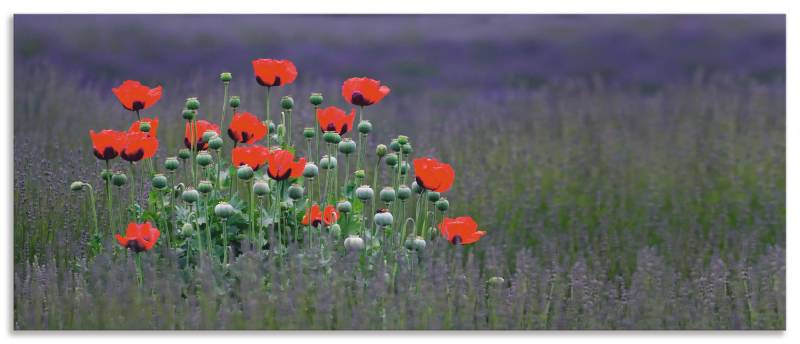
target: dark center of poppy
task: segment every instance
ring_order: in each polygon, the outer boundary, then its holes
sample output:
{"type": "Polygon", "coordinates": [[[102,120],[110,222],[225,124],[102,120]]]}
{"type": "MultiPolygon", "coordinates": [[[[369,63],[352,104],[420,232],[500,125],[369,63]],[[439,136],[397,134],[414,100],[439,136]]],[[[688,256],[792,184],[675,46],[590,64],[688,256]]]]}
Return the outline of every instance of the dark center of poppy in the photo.
{"type": "Polygon", "coordinates": [[[357,91],[352,93],[351,98],[351,103],[355,105],[362,106],[367,106],[372,104],[372,102],[364,97],[364,95],[360,92],[357,91]]]}
{"type": "Polygon", "coordinates": [[[331,123],[328,123],[327,126],[324,131],[336,131],[336,127],[335,124],[331,123]]]}
{"type": "Polygon", "coordinates": [[[452,244],[457,245],[461,243],[463,241],[460,235],[455,235],[451,240],[451,242],[452,244]]]}
{"type": "Polygon", "coordinates": [[[94,149],[94,153],[97,158],[101,160],[109,160],[115,158],[118,154],[118,153],[114,148],[109,146],[104,148],[102,153],[101,153],[96,149],[94,149]]]}
{"type": "Polygon", "coordinates": [[[229,137],[236,142],[239,142],[241,139],[236,131],[233,130],[229,128],[227,131],[229,137]]]}
{"type": "Polygon", "coordinates": [[[128,240],[127,247],[137,253],[144,251],[145,251],[145,247],[144,246],[140,244],[138,240],[128,240]]]}
{"type": "Polygon", "coordinates": [[[124,149],[121,155],[122,158],[127,161],[132,162],[138,161],[142,159],[144,154],[144,150],[140,148],[141,149],[139,149],[132,153],[128,152],[124,149]]]}
{"type": "Polygon", "coordinates": [[[133,101],[131,111],[136,111],[144,109],[145,104],[144,103],[144,102],[136,100],[137,101],[133,101]]]}

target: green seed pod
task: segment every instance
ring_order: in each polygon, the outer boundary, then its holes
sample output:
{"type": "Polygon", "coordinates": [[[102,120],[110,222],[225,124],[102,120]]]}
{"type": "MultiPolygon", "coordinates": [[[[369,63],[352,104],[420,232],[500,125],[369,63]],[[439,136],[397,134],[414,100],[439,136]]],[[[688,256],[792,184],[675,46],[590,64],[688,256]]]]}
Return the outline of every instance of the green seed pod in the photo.
{"type": "Polygon", "coordinates": [[[318,106],[322,104],[324,99],[321,93],[312,93],[310,97],[309,98],[310,103],[315,106],[318,106]]]}
{"type": "Polygon", "coordinates": [[[187,98],[185,105],[185,108],[191,110],[198,110],[200,106],[200,102],[199,101],[196,97],[191,97],[193,98],[187,98]]]}
{"type": "Polygon", "coordinates": [[[191,152],[189,149],[183,148],[185,149],[180,149],[178,153],[178,157],[183,160],[186,160],[190,158],[191,156],[191,152]]]}
{"type": "Polygon", "coordinates": [[[397,191],[397,198],[401,200],[405,200],[409,198],[411,195],[411,190],[408,186],[404,185],[400,185],[397,191]]]}
{"type": "Polygon", "coordinates": [[[388,150],[387,146],[383,144],[380,144],[376,146],[376,156],[378,156],[380,158],[384,157],[387,154],[388,150]]]}
{"type": "Polygon", "coordinates": [[[441,198],[435,202],[435,207],[440,211],[444,212],[448,210],[449,208],[449,201],[445,198],[441,198]]]}
{"type": "Polygon", "coordinates": [[[110,170],[106,169],[103,169],[100,176],[101,176],[101,179],[105,181],[111,181],[113,174],[110,170]]]}
{"type": "Polygon", "coordinates": [[[348,155],[356,151],[356,143],[352,140],[348,138],[344,138],[338,145],[338,151],[343,154],[348,155]]]}
{"type": "Polygon", "coordinates": [[[362,185],[356,189],[356,195],[360,200],[364,201],[372,199],[374,196],[374,192],[370,186],[368,185],[362,185]]]}
{"type": "Polygon", "coordinates": [[[374,216],[374,223],[379,226],[388,226],[392,225],[393,221],[393,217],[391,213],[386,209],[380,209],[374,216]]]}
{"type": "Polygon", "coordinates": [[[433,202],[434,202],[438,201],[441,197],[440,192],[430,191],[427,193],[427,197],[428,201],[433,202]]]}
{"type": "Polygon", "coordinates": [[[220,74],[220,80],[224,83],[229,83],[232,79],[232,74],[229,72],[224,72],[220,74]]]}
{"type": "Polygon", "coordinates": [[[298,184],[292,184],[288,189],[288,193],[289,197],[293,200],[298,200],[302,198],[304,194],[304,188],[298,184]]]}
{"type": "Polygon", "coordinates": [[[256,181],[253,185],[253,192],[256,196],[260,197],[264,197],[268,194],[270,190],[269,186],[267,182],[262,180],[258,180],[260,181],[256,181]]]}
{"type": "Polygon", "coordinates": [[[224,144],[224,142],[222,138],[218,135],[209,140],[209,148],[216,150],[218,150],[222,148],[224,144]]]}
{"type": "Polygon", "coordinates": [[[305,138],[310,139],[314,137],[315,136],[315,132],[314,128],[310,127],[306,127],[303,131],[303,135],[305,138]]]}
{"type": "Polygon", "coordinates": [[[211,181],[205,180],[198,182],[198,185],[197,190],[201,193],[205,195],[213,191],[213,185],[211,181]]]}
{"type": "Polygon", "coordinates": [[[205,167],[211,164],[213,161],[211,154],[206,151],[200,151],[202,152],[198,153],[196,159],[199,166],[205,167]]]}
{"type": "Polygon", "coordinates": [[[345,248],[349,251],[358,251],[364,248],[364,243],[363,239],[355,235],[350,235],[349,237],[345,239],[344,244],[345,248]]]}
{"type": "Polygon", "coordinates": [[[241,103],[240,97],[238,96],[231,96],[229,100],[229,106],[235,109],[239,107],[241,103]]]}
{"type": "Polygon", "coordinates": [[[188,223],[184,223],[181,228],[181,234],[190,235],[193,233],[193,228],[192,224],[187,222],[188,223]]]}
{"type": "Polygon", "coordinates": [[[408,144],[401,144],[401,150],[402,154],[407,155],[411,154],[413,151],[413,150],[411,145],[407,143],[408,144]]]}
{"type": "Polygon", "coordinates": [[[354,175],[357,179],[361,179],[365,178],[365,171],[362,169],[358,170],[357,169],[354,173],[354,175]]]}
{"type": "Polygon", "coordinates": [[[350,213],[352,210],[352,205],[349,201],[343,200],[345,201],[340,201],[336,206],[337,211],[344,214],[350,213]]]}
{"type": "Polygon", "coordinates": [[[184,120],[190,121],[194,119],[195,117],[195,111],[187,109],[184,109],[182,113],[182,116],[184,120]]]}
{"type": "Polygon", "coordinates": [[[235,212],[235,208],[234,210],[233,206],[228,203],[224,202],[221,202],[215,206],[214,211],[215,215],[221,218],[226,218],[232,216],[235,212]]]}
{"type": "Polygon", "coordinates": [[[113,174],[112,179],[112,184],[118,187],[120,187],[126,184],[127,184],[127,176],[123,173],[121,172],[117,172],[113,174]]]}
{"type": "Polygon", "coordinates": [[[409,140],[408,136],[403,135],[399,135],[397,139],[397,140],[400,145],[403,145],[408,144],[409,140]]]}
{"type": "Polygon", "coordinates": [[[416,236],[414,240],[414,249],[417,251],[423,251],[426,247],[426,242],[424,238],[420,236],[416,236]]]}
{"type": "Polygon", "coordinates": [[[76,181],[72,183],[71,182],[70,189],[73,191],[80,191],[83,189],[84,185],[84,183],[80,181],[76,181]]]}
{"type": "Polygon", "coordinates": [[[385,159],[388,166],[392,167],[397,165],[399,161],[397,155],[393,153],[386,155],[385,159]]]}
{"type": "Polygon", "coordinates": [[[372,125],[369,121],[365,120],[363,120],[358,123],[357,128],[360,134],[368,134],[373,130],[372,125]]]}
{"type": "Polygon", "coordinates": [[[323,139],[326,143],[337,144],[342,140],[341,136],[336,132],[332,131],[328,131],[323,134],[323,139]]]}
{"type": "Polygon", "coordinates": [[[276,127],[274,122],[270,121],[269,122],[265,121],[264,120],[264,124],[268,127],[268,133],[270,134],[274,134],[276,131],[276,127]]]}
{"type": "Polygon", "coordinates": [[[305,165],[303,172],[303,176],[306,178],[314,178],[318,176],[319,172],[318,168],[314,163],[310,162],[305,165]]]}
{"type": "Polygon", "coordinates": [[[389,145],[389,147],[392,151],[396,152],[400,152],[401,148],[401,146],[397,139],[392,139],[389,145]]]}
{"type": "Polygon", "coordinates": [[[181,199],[185,202],[190,204],[198,201],[199,199],[199,194],[197,190],[191,188],[185,189],[181,195],[181,199]]]}
{"type": "Polygon", "coordinates": [[[330,234],[335,238],[339,238],[341,234],[341,228],[339,224],[337,223],[335,223],[331,225],[329,229],[330,234]]]}
{"type": "Polygon", "coordinates": [[[283,96],[281,99],[280,104],[283,109],[288,110],[292,109],[294,105],[294,101],[292,97],[288,96],[283,96]]]}
{"type": "Polygon", "coordinates": [[[248,165],[241,165],[237,170],[237,175],[239,179],[244,180],[249,180],[254,177],[254,172],[252,168],[248,165]]]}
{"type": "Polygon", "coordinates": [[[216,132],[212,130],[208,130],[204,132],[201,137],[204,142],[208,142],[213,138],[218,136],[216,132]]]}
{"type": "Polygon", "coordinates": [[[495,276],[493,277],[491,277],[487,282],[487,284],[495,286],[501,286],[505,283],[505,279],[503,277],[495,276]]]}
{"type": "Polygon", "coordinates": [[[382,201],[387,202],[391,202],[395,201],[396,197],[396,193],[394,189],[390,187],[385,187],[379,192],[379,197],[382,201]]]}
{"type": "Polygon", "coordinates": [[[179,162],[177,157],[168,157],[165,161],[165,168],[170,171],[173,171],[178,169],[180,163],[179,162]]]}
{"type": "Polygon", "coordinates": [[[325,154],[320,161],[320,167],[325,170],[334,169],[337,167],[337,159],[334,157],[330,157],[326,155],[325,154]]]}
{"type": "Polygon", "coordinates": [[[415,193],[420,194],[424,191],[423,190],[415,180],[411,185],[411,190],[415,193]]]}
{"type": "Polygon", "coordinates": [[[143,132],[150,132],[151,128],[151,126],[149,122],[140,121],[139,124],[139,130],[143,132]]]}
{"type": "Polygon", "coordinates": [[[168,182],[167,177],[162,174],[157,174],[153,177],[152,182],[152,186],[156,189],[161,190],[167,187],[168,182]]]}

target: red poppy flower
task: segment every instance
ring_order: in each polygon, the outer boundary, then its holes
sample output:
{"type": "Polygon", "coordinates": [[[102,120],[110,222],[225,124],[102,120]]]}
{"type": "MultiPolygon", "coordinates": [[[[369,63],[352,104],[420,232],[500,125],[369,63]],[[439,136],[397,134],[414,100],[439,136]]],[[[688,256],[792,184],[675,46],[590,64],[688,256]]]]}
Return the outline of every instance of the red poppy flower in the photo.
{"type": "Polygon", "coordinates": [[[320,205],[314,204],[308,212],[304,216],[301,222],[304,225],[308,225],[310,222],[312,226],[317,226],[323,223],[329,226],[337,222],[339,217],[339,214],[333,206],[329,205],[325,207],[324,212],[320,210],[320,205]]]}
{"type": "Polygon", "coordinates": [[[418,158],[413,161],[416,181],[419,185],[421,187],[431,191],[442,192],[447,192],[451,187],[454,181],[455,175],[454,171],[450,165],[432,158],[424,157],[422,158],[418,158]]]}
{"type": "Polygon", "coordinates": [[[342,86],[342,95],[347,102],[357,106],[368,106],[380,102],[386,95],[390,93],[390,88],[384,85],[381,85],[380,81],[364,77],[360,78],[351,78],[346,80],[342,86]]]}
{"type": "Polygon", "coordinates": [[[228,135],[237,143],[245,143],[252,144],[264,137],[267,133],[267,127],[254,115],[248,112],[244,112],[240,113],[235,113],[229,126],[228,135]]]}
{"type": "Polygon", "coordinates": [[[125,109],[132,111],[137,111],[145,109],[153,105],[161,98],[162,92],[162,87],[158,86],[152,89],[142,84],[138,81],[131,80],[127,80],[119,86],[111,89],[125,109]]]}
{"type": "Polygon", "coordinates": [[[153,119],[145,117],[140,120],[141,121],[136,121],[132,123],[131,127],[129,128],[129,132],[140,132],[140,122],[146,122],[150,124],[150,131],[147,133],[155,137],[157,136],[158,120],[157,118],[153,118],[153,119]]]}
{"type": "Polygon", "coordinates": [[[352,109],[348,116],[345,111],[334,106],[330,106],[326,108],[317,110],[317,118],[321,132],[335,131],[342,135],[349,131],[348,130],[352,128],[355,117],[355,109],[352,109]]]}
{"type": "Polygon", "coordinates": [[[120,245],[126,248],[128,248],[138,253],[144,251],[150,250],[156,243],[160,236],[160,232],[157,228],[152,226],[149,222],[142,223],[144,224],[129,223],[126,230],[126,236],[124,237],[119,234],[116,234],[116,238],[120,245]]]}
{"type": "Polygon", "coordinates": [[[289,60],[257,59],[252,61],[252,64],[257,82],[262,86],[270,87],[275,86],[279,86],[291,84],[297,78],[297,70],[294,64],[289,60]]]}
{"type": "Polygon", "coordinates": [[[93,151],[96,157],[101,160],[110,160],[118,156],[124,147],[126,133],[112,130],[103,130],[97,133],[90,129],[90,136],[93,146],[93,151]]]}
{"type": "MultiPolygon", "coordinates": [[[[208,142],[203,141],[203,134],[207,131],[214,131],[218,135],[222,134],[219,128],[216,124],[203,120],[196,120],[196,146],[198,150],[207,150],[208,142]]],[[[184,143],[187,148],[191,149],[191,127],[190,122],[187,121],[185,128],[185,134],[184,143]]]]}
{"type": "Polygon", "coordinates": [[[120,154],[121,158],[127,161],[132,162],[140,161],[140,160],[153,157],[157,151],[158,145],[158,141],[156,137],[148,135],[147,133],[141,132],[128,132],[125,137],[125,145],[120,154]]]}
{"type": "Polygon", "coordinates": [[[477,241],[486,234],[484,231],[478,231],[478,224],[469,216],[463,216],[465,217],[449,218],[445,217],[438,227],[440,230],[442,235],[450,242],[454,244],[463,244],[461,245],[471,244],[477,241]]]}
{"type": "Polygon", "coordinates": [[[271,152],[266,147],[257,145],[237,147],[232,150],[232,161],[235,166],[249,165],[253,170],[257,170],[267,162],[271,152]]]}
{"type": "Polygon", "coordinates": [[[284,180],[290,177],[293,178],[297,178],[301,176],[305,166],[306,162],[305,158],[301,158],[295,162],[295,158],[293,153],[289,151],[280,149],[278,150],[274,150],[269,153],[267,160],[268,164],[268,168],[267,172],[270,177],[275,180],[284,180]]]}

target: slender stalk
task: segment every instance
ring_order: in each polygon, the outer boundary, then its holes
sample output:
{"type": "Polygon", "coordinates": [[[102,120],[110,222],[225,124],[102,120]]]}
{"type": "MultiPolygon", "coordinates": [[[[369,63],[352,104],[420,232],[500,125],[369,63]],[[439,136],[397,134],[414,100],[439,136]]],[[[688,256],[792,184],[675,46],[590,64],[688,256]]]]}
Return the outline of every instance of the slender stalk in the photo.
{"type": "Polygon", "coordinates": [[[228,256],[229,246],[228,239],[226,222],[226,218],[222,217],[221,220],[222,231],[224,247],[223,258],[223,264],[228,264],[228,256]]]}
{"type": "Polygon", "coordinates": [[[271,87],[267,87],[266,91],[265,102],[265,110],[267,121],[267,147],[270,147],[270,140],[269,125],[271,121],[270,112],[270,105],[271,87]]]}
{"type": "Polygon", "coordinates": [[[88,183],[84,184],[88,187],[89,195],[89,201],[91,205],[91,209],[92,213],[94,229],[93,235],[98,235],[99,233],[98,219],[96,209],[96,205],[93,187],[89,184],[88,183]]]}
{"type": "MultiPolygon", "coordinates": [[[[222,109],[220,125],[220,127],[224,129],[226,113],[228,104],[228,94],[229,82],[223,82],[224,86],[224,95],[222,109]]],[[[222,130],[223,133],[226,130],[222,130]]]]}
{"type": "Polygon", "coordinates": [[[250,230],[251,241],[252,240],[251,244],[255,246],[256,244],[255,230],[254,205],[254,201],[253,182],[253,177],[248,184],[249,200],[248,204],[249,208],[250,230]]]}
{"type": "Polygon", "coordinates": [[[131,180],[130,190],[129,190],[131,206],[131,212],[133,216],[133,221],[137,221],[138,215],[136,211],[136,197],[135,193],[136,177],[134,162],[130,162],[131,180]]]}
{"type": "Polygon", "coordinates": [[[139,287],[142,287],[143,283],[143,270],[140,253],[135,253],[135,261],[137,269],[137,278],[139,287]]]}
{"type": "Polygon", "coordinates": [[[207,250],[210,256],[212,253],[212,244],[211,242],[212,238],[210,226],[211,221],[210,218],[211,214],[208,211],[208,199],[206,196],[205,201],[203,208],[206,214],[206,229],[207,239],[206,237],[207,250]]]}
{"type": "MultiPolygon", "coordinates": [[[[109,230],[114,227],[113,211],[112,198],[112,193],[110,181],[110,178],[104,178],[106,191],[106,197],[109,219],[109,230]]],[[[110,161],[106,160],[107,171],[111,172],[110,165],[110,161]]]]}

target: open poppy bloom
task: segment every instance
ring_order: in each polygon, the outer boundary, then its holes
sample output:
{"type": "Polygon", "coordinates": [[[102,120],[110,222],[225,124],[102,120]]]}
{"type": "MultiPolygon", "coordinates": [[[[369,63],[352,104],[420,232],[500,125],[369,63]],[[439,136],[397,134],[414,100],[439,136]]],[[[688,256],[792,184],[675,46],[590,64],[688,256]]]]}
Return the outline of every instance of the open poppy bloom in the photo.
{"type": "Polygon", "coordinates": [[[390,88],[384,85],[381,85],[380,81],[364,77],[359,78],[350,78],[345,81],[342,86],[342,95],[345,101],[357,106],[368,106],[380,102],[386,95],[390,93],[390,88]]]}
{"type": "Polygon", "coordinates": [[[237,143],[244,143],[251,144],[263,138],[267,133],[267,126],[254,115],[248,112],[243,112],[241,113],[235,113],[229,126],[228,132],[228,136],[237,143]]]}
{"type": "Polygon", "coordinates": [[[97,133],[90,129],[90,137],[92,141],[94,155],[101,160],[110,160],[118,156],[124,147],[125,145],[125,139],[126,133],[112,130],[103,130],[97,133]]]}
{"type": "Polygon", "coordinates": [[[116,234],[116,238],[120,245],[130,249],[137,253],[149,250],[155,245],[160,236],[160,232],[157,228],[152,226],[149,222],[142,223],[144,224],[129,223],[126,229],[126,236],[124,237],[119,234],[116,234]]]}
{"type": "Polygon", "coordinates": [[[158,145],[158,141],[156,137],[143,132],[130,132],[125,135],[125,145],[120,154],[121,158],[130,162],[134,162],[153,157],[157,151],[158,145]]]}
{"type": "Polygon", "coordinates": [[[455,173],[453,169],[449,164],[443,163],[435,159],[427,157],[418,158],[413,161],[416,181],[420,187],[431,191],[442,192],[447,192],[451,187],[454,181],[455,173]]]}
{"type": "Polygon", "coordinates": [[[320,210],[320,206],[315,203],[307,213],[306,213],[301,222],[301,224],[306,225],[318,226],[323,223],[329,226],[337,222],[339,217],[339,213],[332,204],[325,207],[324,212],[320,210]]]}
{"type": "MultiPolygon", "coordinates": [[[[197,120],[196,123],[195,140],[196,138],[196,146],[198,150],[206,150],[208,147],[208,142],[203,141],[203,134],[207,131],[214,131],[218,135],[222,134],[219,128],[216,124],[203,120],[197,120]]],[[[185,134],[184,143],[187,148],[191,149],[191,139],[192,135],[190,122],[187,121],[185,128],[185,134]]]]}
{"type": "Polygon", "coordinates": [[[292,152],[285,150],[278,149],[270,152],[267,158],[268,166],[267,172],[270,178],[277,180],[284,180],[290,177],[293,178],[297,178],[301,176],[305,166],[306,162],[305,158],[301,158],[297,161],[294,161],[295,158],[292,152]]]}
{"type": "Polygon", "coordinates": [[[293,83],[297,76],[297,70],[294,64],[289,60],[257,59],[252,61],[252,64],[256,78],[259,85],[267,87],[287,85],[293,83]]]}
{"type": "Polygon", "coordinates": [[[445,217],[438,227],[440,230],[442,235],[452,244],[463,244],[461,245],[471,244],[477,241],[486,234],[484,231],[478,231],[478,224],[469,216],[463,216],[465,217],[449,218],[445,217]]]}
{"type": "Polygon", "coordinates": [[[131,126],[128,131],[131,132],[140,132],[140,123],[142,122],[146,122],[150,124],[150,131],[147,133],[155,137],[157,136],[158,120],[157,118],[153,118],[153,119],[145,117],[141,119],[141,120],[133,122],[131,126]]]}
{"type": "Polygon", "coordinates": [[[158,86],[154,88],[150,88],[142,84],[138,81],[131,80],[127,80],[117,87],[112,89],[122,106],[129,111],[137,111],[145,109],[153,105],[161,98],[162,92],[162,87],[158,86]]]}
{"type": "Polygon", "coordinates": [[[355,109],[352,109],[348,116],[345,111],[334,106],[330,106],[326,108],[317,110],[317,118],[321,132],[330,132],[334,131],[343,136],[349,129],[353,128],[353,124],[355,117],[355,109]]]}
{"type": "Polygon", "coordinates": [[[255,145],[251,146],[236,147],[232,151],[232,161],[235,166],[239,166],[246,165],[250,166],[253,170],[257,170],[267,162],[270,155],[269,149],[263,146],[255,145]]]}

